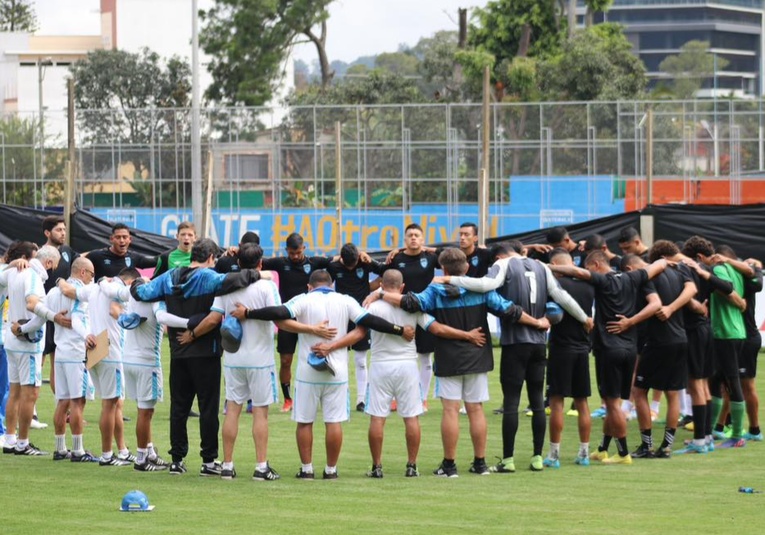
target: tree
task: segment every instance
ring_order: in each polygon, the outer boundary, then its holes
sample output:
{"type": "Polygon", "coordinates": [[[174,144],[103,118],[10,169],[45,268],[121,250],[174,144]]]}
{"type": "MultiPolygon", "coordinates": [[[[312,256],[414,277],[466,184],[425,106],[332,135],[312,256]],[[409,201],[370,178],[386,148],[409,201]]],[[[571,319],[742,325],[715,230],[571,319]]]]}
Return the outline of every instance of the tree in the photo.
{"type": "Polygon", "coordinates": [[[693,98],[695,94],[702,86],[704,81],[715,75],[716,70],[724,69],[729,63],[725,58],[720,58],[709,52],[709,42],[704,41],[692,40],[682,46],[679,54],[666,57],[659,65],[659,70],[672,76],[672,86],[675,97],[679,99],[686,99],[693,98]]]}
{"type": "Polygon", "coordinates": [[[332,80],[333,74],[326,51],[328,7],[332,0],[217,0],[210,10],[200,12],[203,25],[200,37],[200,45],[211,58],[209,68],[213,81],[205,96],[214,101],[229,104],[243,104],[247,106],[260,106],[270,101],[276,86],[283,77],[283,65],[293,44],[300,35],[306,38],[316,46],[320,67],[322,88],[326,88],[332,80]],[[319,34],[315,29],[318,25],[319,34]]]}
{"type": "Polygon", "coordinates": [[[594,20],[594,14],[600,12],[605,12],[609,10],[614,0],[585,0],[586,7],[585,22],[586,27],[589,28],[593,26],[594,20]]]}
{"type": "Polygon", "coordinates": [[[378,55],[375,60],[375,67],[393,74],[397,74],[403,76],[415,76],[418,74],[419,60],[414,54],[406,52],[397,52],[389,53],[385,52],[378,55]]]}
{"type": "Polygon", "coordinates": [[[0,32],[27,32],[31,33],[37,30],[37,18],[34,9],[29,0],[0,0],[0,32]]]}
{"type": "Polygon", "coordinates": [[[455,77],[455,57],[458,50],[458,33],[454,31],[438,31],[430,37],[421,38],[417,44],[411,51],[421,59],[418,70],[423,79],[431,86],[427,88],[426,94],[430,95],[435,91],[439,92],[440,98],[449,101],[458,99],[461,92],[461,81],[455,77]]]}

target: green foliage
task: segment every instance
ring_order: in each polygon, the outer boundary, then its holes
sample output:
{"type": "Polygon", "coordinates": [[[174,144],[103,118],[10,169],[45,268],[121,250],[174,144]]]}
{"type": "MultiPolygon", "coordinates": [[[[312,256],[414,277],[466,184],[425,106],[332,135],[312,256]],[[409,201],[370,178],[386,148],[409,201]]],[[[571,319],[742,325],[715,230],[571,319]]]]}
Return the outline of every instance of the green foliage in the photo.
{"type": "Polygon", "coordinates": [[[418,67],[418,72],[423,78],[423,91],[426,96],[438,91],[442,99],[449,100],[458,100],[460,96],[460,80],[455,79],[455,57],[458,47],[458,36],[456,31],[438,31],[432,37],[422,37],[412,51],[421,60],[418,67]]]}
{"type": "Polygon", "coordinates": [[[333,0],[217,0],[210,10],[200,12],[203,25],[200,35],[200,44],[211,59],[208,69],[212,75],[213,83],[207,90],[206,96],[214,101],[226,104],[263,105],[270,101],[276,86],[282,78],[282,65],[296,38],[327,18],[326,6],[333,0]]]}
{"type": "Polygon", "coordinates": [[[37,18],[34,10],[33,3],[29,0],[0,0],[0,32],[27,32],[31,33],[36,31],[38,26],[37,18]]]}
{"type": "Polygon", "coordinates": [[[419,61],[412,53],[400,52],[387,53],[378,54],[375,60],[375,67],[388,72],[404,76],[412,76],[417,75],[418,71],[419,61]]]}
{"type": "Polygon", "coordinates": [[[672,76],[672,89],[675,97],[679,99],[686,99],[693,98],[696,92],[701,88],[704,81],[714,76],[715,69],[722,70],[729,64],[728,60],[719,57],[715,59],[715,55],[709,52],[709,42],[693,40],[683,45],[679,54],[670,56],[664,59],[659,66],[659,70],[672,76]]]}

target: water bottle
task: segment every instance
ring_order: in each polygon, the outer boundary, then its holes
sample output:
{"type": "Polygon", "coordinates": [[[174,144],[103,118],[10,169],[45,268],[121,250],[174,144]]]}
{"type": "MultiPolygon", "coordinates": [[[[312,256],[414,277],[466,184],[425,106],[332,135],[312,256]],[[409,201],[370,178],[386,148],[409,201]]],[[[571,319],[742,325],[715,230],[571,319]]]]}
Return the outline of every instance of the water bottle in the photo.
{"type": "Polygon", "coordinates": [[[752,494],[757,492],[756,490],[751,487],[739,487],[739,492],[741,493],[752,494]]]}

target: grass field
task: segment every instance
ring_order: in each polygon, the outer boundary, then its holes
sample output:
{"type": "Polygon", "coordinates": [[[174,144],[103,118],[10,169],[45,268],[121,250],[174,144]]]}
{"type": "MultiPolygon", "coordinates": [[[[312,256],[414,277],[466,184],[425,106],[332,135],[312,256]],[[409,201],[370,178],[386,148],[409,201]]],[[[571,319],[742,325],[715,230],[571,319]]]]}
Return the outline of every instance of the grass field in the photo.
{"type": "MultiPolygon", "coordinates": [[[[253,482],[250,477],[255,465],[249,415],[243,415],[235,457],[239,478],[232,481],[198,477],[199,459],[194,452],[187,460],[190,472],[173,478],[166,473],[137,473],[131,467],[118,468],[50,461],[52,457],[28,458],[0,455],[0,473],[4,489],[0,503],[1,533],[283,533],[511,533],[680,533],[726,531],[738,533],[760,533],[765,494],[738,494],[739,485],[765,489],[765,443],[749,443],[741,450],[718,450],[706,456],[676,456],[669,460],[635,460],[633,466],[574,466],[573,461],[578,444],[575,418],[566,417],[561,469],[534,473],[525,469],[531,454],[530,420],[522,416],[516,451],[517,473],[480,477],[467,473],[472,454],[465,416],[458,451],[459,479],[443,479],[429,475],[442,459],[439,426],[441,408],[436,400],[430,401],[431,410],[421,418],[423,437],[419,463],[423,478],[404,479],[405,451],[401,419],[394,415],[387,424],[383,463],[386,478],[372,481],[363,475],[370,465],[366,436],[367,418],[356,411],[344,427],[345,441],[338,468],[340,477],[337,481],[299,481],[293,477],[299,466],[292,421],[274,405],[270,414],[269,462],[283,477],[277,482],[253,482]],[[118,513],[122,496],[132,488],[144,491],[156,509],[150,513],[118,513]]],[[[32,430],[32,442],[49,451],[53,449],[53,398],[45,384],[38,407],[42,420],[52,425],[46,430],[32,430]]],[[[492,400],[486,406],[489,423],[489,459],[501,453],[501,416],[490,414],[501,398],[496,371],[492,376],[492,400]]],[[[154,428],[155,442],[163,453],[168,448],[169,401],[158,406],[154,428]]],[[[86,407],[85,447],[98,453],[98,402],[86,407]]],[[[324,464],[323,425],[315,428],[314,466],[320,472],[324,464]]],[[[129,445],[134,446],[135,406],[127,401],[125,413],[134,420],[125,424],[129,445]]],[[[191,452],[197,451],[198,431],[195,420],[189,420],[191,452]]],[[[630,448],[639,445],[635,422],[630,424],[630,448]]],[[[600,421],[593,421],[592,449],[600,438],[600,421]]],[[[678,443],[692,434],[679,430],[678,443]]]]}

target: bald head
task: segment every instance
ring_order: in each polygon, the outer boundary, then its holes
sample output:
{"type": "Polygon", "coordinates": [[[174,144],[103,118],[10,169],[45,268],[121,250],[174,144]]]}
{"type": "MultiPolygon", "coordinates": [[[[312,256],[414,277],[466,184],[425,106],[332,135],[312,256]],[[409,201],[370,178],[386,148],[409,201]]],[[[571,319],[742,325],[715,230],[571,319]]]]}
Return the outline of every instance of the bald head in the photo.
{"type": "Polygon", "coordinates": [[[382,286],[384,290],[394,292],[401,293],[403,286],[403,277],[400,271],[393,269],[389,269],[384,272],[382,278],[382,286]]]}
{"type": "Polygon", "coordinates": [[[87,284],[92,281],[94,274],[94,267],[91,261],[87,257],[79,256],[73,262],[71,268],[71,276],[87,284]]]}

